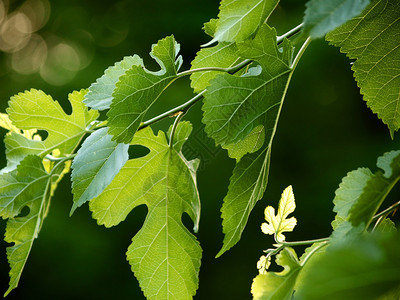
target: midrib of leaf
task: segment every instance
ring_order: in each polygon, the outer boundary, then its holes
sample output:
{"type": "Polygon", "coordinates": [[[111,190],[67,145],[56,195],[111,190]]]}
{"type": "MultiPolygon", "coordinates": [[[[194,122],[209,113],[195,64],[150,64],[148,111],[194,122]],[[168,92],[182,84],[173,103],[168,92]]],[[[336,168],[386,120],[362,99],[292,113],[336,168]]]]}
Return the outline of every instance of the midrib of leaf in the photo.
{"type": "MultiPolygon", "coordinates": [[[[12,282],[10,281],[8,290],[5,292],[4,297],[6,297],[13,289],[17,287],[28,257],[31,251],[34,239],[36,239],[40,230],[41,226],[43,222],[43,219],[39,217],[42,212],[44,207],[44,203],[50,199],[47,199],[49,194],[49,188],[51,185],[50,176],[43,176],[38,179],[43,179],[47,177],[50,179],[47,182],[45,190],[43,194],[41,204],[38,213],[30,218],[19,227],[19,229],[23,227],[27,222],[37,217],[34,234],[33,234],[31,239],[24,243],[21,243],[18,248],[14,249],[13,252],[23,245],[29,242],[29,248],[23,261],[23,265],[19,271],[17,276],[12,282]]],[[[38,181],[35,180],[27,186],[31,185],[32,183],[38,181]]],[[[35,200],[29,202],[33,202],[35,200]]],[[[13,235],[17,232],[17,230],[13,235]]],[[[12,268],[10,272],[11,274],[12,268]]]]}
{"type": "MultiPolygon", "coordinates": [[[[165,181],[164,188],[165,186],[165,197],[161,198],[158,202],[151,206],[156,207],[161,203],[165,201],[166,202],[165,209],[165,224],[160,228],[158,232],[154,237],[151,243],[147,247],[146,251],[142,257],[141,262],[145,256],[146,257],[152,246],[162,232],[165,227],[166,254],[165,258],[158,266],[154,271],[152,275],[148,277],[151,281],[165,262],[167,266],[166,271],[166,280],[163,285],[161,285],[159,289],[154,295],[158,295],[161,289],[166,285],[167,287],[167,299],[171,299],[169,290],[170,292],[169,284],[170,286],[169,274],[170,268],[175,269],[177,274],[182,278],[182,282],[186,281],[176,269],[169,263],[170,251],[169,243],[170,239],[174,239],[172,235],[169,234],[169,225],[170,221],[169,210],[169,195],[171,188],[169,184],[169,179],[170,173],[169,171],[171,163],[171,157],[173,149],[169,148],[164,151],[158,152],[152,159],[160,154],[165,154],[166,150],[168,156],[166,159],[167,162],[165,171],[165,175],[153,184],[152,187],[158,184],[163,181],[165,181]]],[[[190,267],[191,267],[195,273],[193,262],[190,267]]],[[[175,243],[183,249],[185,249],[177,242],[175,243]]],[[[175,195],[180,197],[184,201],[179,194],[175,193],[175,195]]],[[[178,155],[181,157],[178,153],[173,153],[178,155]]],[[[176,222],[172,217],[172,221],[176,222]]],[[[179,226],[183,225],[178,224],[179,226]]]]}
{"type": "Polygon", "coordinates": [[[169,289],[170,291],[169,284],[169,266],[170,268],[169,261],[169,219],[168,208],[169,200],[168,202],[169,196],[169,169],[171,157],[171,150],[172,150],[169,146],[168,151],[168,157],[167,161],[168,161],[167,165],[165,178],[166,182],[165,188],[166,190],[166,200],[165,198],[166,203],[165,207],[166,213],[166,223],[165,221],[166,227],[166,235],[167,253],[168,253],[166,258],[167,268],[167,280],[168,300],[169,298],[169,289]]]}

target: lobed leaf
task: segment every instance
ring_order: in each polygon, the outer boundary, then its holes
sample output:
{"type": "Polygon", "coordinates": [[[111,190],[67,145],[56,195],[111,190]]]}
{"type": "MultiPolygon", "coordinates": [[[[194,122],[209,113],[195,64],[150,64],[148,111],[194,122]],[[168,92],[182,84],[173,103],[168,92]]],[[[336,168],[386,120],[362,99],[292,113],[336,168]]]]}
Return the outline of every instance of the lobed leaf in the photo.
{"type": "Polygon", "coordinates": [[[86,91],[83,90],[69,94],[69,98],[72,108],[72,114],[69,115],[64,112],[59,103],[43,92],[35,89],[11,97],[7,111],[14,126],[24,130],[43,130],[47,131],[48,135],[44,141],[38,140],[32,140],[17,134],[8,135],[5,140],[7,159],[15,165],[27,155],[32,154],[43,156],[56,149],[60,150],[60,155],[63,155],[72,153],[86,131],[87,126],[98,117],[98,112],[94,110],[88,111],[82,101],[86,91]]]}
{"type": "Polygon", "coordinates": [[[177,77],[177,73],[182,63],[181,56],[177,57],[180,47],[172,35],[161,40],[155,45],[153,45],[150,55],[156,60],[161,69],[157,72],[153,72],[140,65],[134,65],[120,77],[112,95],[113,99],[107,114],[108,118],[109,134],[119,143],[130,143],[144,116],[152,104],[158,99],[161,94],[177,77]]]}
{"type": "Polygon", "coordinates": [[[90,208],[97,222],[108,227],[113,226],[124,220],[130,211],[138,205],[144,204],[149,208],[144,225],[132,240],[132,244],[128,248],[127,257],[145,295],[149,299],[189,299],[194,295],[198,285],[198,277],[201,255],[201,249],[195,238],[182,223],[181,219],[182,213],[187,213],[191,217],[197,229],[200,213],[200,204],[197,190],[195,173],[198,165],[197,161],[188,162],[179,151],[191,130],[191,125],[187,122],[181,122],[176,131],[173,147],[169,147],[165,135],[161,131],[156,137],[149,126],[137,132],[131,143],[146,146],[151,151],[146,156],[129,160],[101,194],[90,202],[90,208]]]}
{"type": "Polygon", "coordinates": [[[368,106],[388,127],[392,135],[400,128],[400,58],[400,2],[396,0],[374,0],[367,8],[361,16],[354,18],[342,26],[327,35],[326,39],[332,44],[336,46],[350,58],[355,60],[352,68],[355,78],[363,96],[368,106]]]}
{"type": "Polygon", "coordinates": [[[361,14],[364,9],[370,2],[370,0],[311,0],[305,5],[307,6],[303,22],[304,24],[303,30],[308,33],[309,33],[312,38],[320,38],[325,36],[329,32],[335,29],[352,18],[361,14]]]}
{"type": "Polygon", "coordinates": [[[277,214],[275,216],[275,209],[271,206],[267,206],[264,213],[266,222],[261,225],[262,232],[266,234],[275,235],[278,242],[282,242],[286,239],[282,232],[292,232],[297,223],[296,217],[287,218],[287,216],[295,210],[295,201],[292,186],[288,186],[282,193],[277,214]]]}
{"type": "Polygon", "coordinates": [[[74,203],[70,213],[72,214],[76,208],[99,195],[106,187],[120,170],[128,159],[128,151],[129,145],[125,144],[119,144],[111,140],[111,136],[107,134],[107,128],[101,128],[93,133],[86,139],[77,153],[72,165],[73,170],[71,175],[72,183],[72,190],[74,197],[74,203]]]}
{"type": "Polygon", "coordinates": [[[142,60],[138,55],[124,57],[122,61],[118,62],[105,70],[104,75],[97,79],[95,83],[90,86],[88,92],[85,96],[84,103],[90,108],[98,110],[102,110],[109,109],[112,102],[112,95],[116,84],[121,76],[134,65],[139,66],[144,65],[142,60]]]}
{"type": "Polygon", "coordinates": [[[216,41],[223,42],[241,42],[255,35],[259,29],[270,15],[273,11],[279,2],[279,0],[222,0],[220,6],[220,11],[218,18],[217,26],[212,40],[204,46],[208,46],[216,41]]]}
{"type": "Polygon", "coordinates": [[[223,220],[224,244],[217,256],[221,255],[239,241],[251,211],[258,200],[262,198],[267,184],[272,141],[275,132],[280,109],[290,78],[291,70],[292,47],[290,42],[285,40],[279,49],[276,43],[276,31],[265,24],[260,30],[257,36],[252,40],[238,44],[239,55],[244,58],[255,60],[260,67],[251,68],[246,74],[240,77],[227,74],[217,76],[211,81],[206,93],[203,107],[204,113],[203,120],[207,134],[229,151],[229,154],[237,160],[230,182],[221,212],[223,220]],[[236,147],[236,151],[232,151],[236,147]]]}
{"type": "MultiPolygon", "coordinates": [[[[6,292],[5,296],[13,289],[17,287],[20,278],[30,252],[34,239],[36,239],[41,228],[48,209],[51,194],[52,182],[51,177],[44,169],[41,158],[30,155],[21,162],[16,169],[0,176],[0,216],[5,219],[8,218],[5,236],[5,241],[14,245],[7,248],[7,257],[11,268],[9,288],[6,292]],[[28,213],[23,216],[19,216],[25,206],[28,208],[28,213]]],[[[61,173],[54,173],[52,174],[61,176],[61,173]]]]}
{"type": "Polygon", "coordinates": [[[255,277],[252,284],[251,291],[254,300],[290,300],[292,297],[297,277],[301,270],[301,266],[299,262],[296,254],[292,248],[286,247],[276,257],[276,263],[284,268],[283,271],[278,273],[274,272],[267,272],[267,274],[261,274],[255,277]]]}
{"type": "Polygon", "coordinates": [[[293,49],[289,41],[284,41],[281,51],[276,45],[276,30],[264,25],[255,39],[238,44],[239,55],[244,58],[254,60],[261,66],[261,73],[260,68],[254,69],[245,76],[240,77],[227,74],[218,75],[211,81],[206,93],[203,108],[204,113],[203,120],[207,134],[215,140],[217,144],[223,146],[235,143],[246,138],[257,125],[264,125],[267,134],[271,134],[272,129],[275,124],[279,109],[291,70],[291,58],[293,49]]]}

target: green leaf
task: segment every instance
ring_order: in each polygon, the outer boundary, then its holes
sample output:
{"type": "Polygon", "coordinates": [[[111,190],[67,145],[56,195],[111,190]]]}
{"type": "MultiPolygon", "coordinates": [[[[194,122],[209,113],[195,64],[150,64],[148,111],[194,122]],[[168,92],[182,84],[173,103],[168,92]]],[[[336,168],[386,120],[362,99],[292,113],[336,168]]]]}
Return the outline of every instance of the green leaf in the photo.
{"type": "Polygon", "coordinates": [[[379,300],[396,300],[400,299],[400,286],[398,286],[398,287],[390,291],[386,294],[378,299],[379,300]]]}
{"type": "Polygon", "coordinates": [[[293,290],[296,282],[297,277],[301,269],[301,267],[296,254],[292,248],[286,247],[276,256],[276,263],[284,268],[283,271],[278,273],[274,272],[267,272],[267,274],[261,274],[255,277],[252,285],[251,292],[255,300],[288,300],[292,299],[293,290]]]}
{"type": "Polygon", "coordinates": [[[225,235],[223,245],[216,257],[218,257],[235,245],[239,240],[248,220],[249,216],[257,201],[261,199],[266,188],[268,177],[268,172],[270,161],[270,149],[264,148],[257,152],[246,155],[235,165],[228,189],[228,193],[225,197],[221,211],[221,215],[223,220],[223,231],[225,235]]]}
{"type": "Polygon", "coordinates": [[[98,117],[98,112],[94,110],[88,111],[82,101],[86,91],[83,90],[69,94],[69,98],[72,108],[72,114],[69,115],[64,112],[59,103],[41,91],[33,89],[11,97],[7,111],[11,120],[15,126],[21,129],[26,130],[38,129],[47,131],[48,137],[43,141],[24,139],[18,134],[13,134],[7,137],[6,142],[8,157],[15,162],[26,156],[22,153],[26,147],[29,154],[35,154],[43,156],[56,149],[63,155],[72,153],[83,136],[86,132],[86,127],[94,120],[98,117]]]}
{"type": "Polygon", "coordinates": [[[128,153],[129,144],[119,144],[111,140],[111,136],[107,134],[107,128],[101,128],[90,135],[84,142],[78,152],[73,162],[72,167],[73,171],[71,176],[72,182],[72,191],[74,195],[74,203],[70,213],[72,214],[76,208],[99,195],[113,179],[129,158],[128,153]]]}
{"type": "Polygon", "coordinates": [[[261,73],[260,68],[254,69],[245,76],[240,77],[228,74],[222,74],[217,76],[211,81],[206,93],[203,107],[204,113],[203,120],[207,134],[223,146],[235,143],[246,138],[257,125],[264,125],[267,135],[271,137],[271,131],[275,124],[291,70],[291,60],[293,48],[288,40],[283,41],[282,49],[278,49],[276,42],[276,30],[265,25],[260,30],[255,39],[238,44],[239,55],[244,58],[254,60],[261,66],[261,73]],[[258,74],[253,71],[257,70],[258,74]]]}
{"type": "Polygon", "coordinates": [[[303,22],[304,24],[303,30],[313,38],[321,38],[327,33],[335,29],[352,18],[361,14],[363,10],[370,2],[370,0],[311,0],[305,5],[307,6],[303,22]]]}
{"type": "Polygon", "coordinates": [[[37,134],[37,129],[25,130],[21,130],[13,125],[7,114],[0,113],[0,126],[8,131],[4,140],[6,148],[7,166],[0,171],[0,175],[6,173],[15,169],[21,160],[28,155],[33,154],[40,153],[43,149],[43,145],[39,142],[43,139],[37,134]],[[34,147],[35,144],[38,147],[34,147]]]}
{"type": "Polygon", "coordinates": [[[40,230],[47,212],[51,193],[51,178],[44,168],[42,163],[42,159],[36,156],[27,156],[15,170],[0,176],[0,214],[4,219],[9,218],[6,229],[5,237],[5,241],[14,245],[7,248],[7,257],[11,268],[9,288],[6,292],[5,296],[13,289],[17,287],[20,278],[32,246],[34,240],[37,236],[40,230]],[[24,216],[18,216],[24,207],[30,208],[28,214],[24,216]]]}
{"type": "Polygon", "coordinates": [[[353,19],[348,22],[327,35],[326,39],[332,44],[340,48],[341,52],[346,53],[349,58],[355,60],[352,68],[354,75],[365,101],[371,109],[388,127],[392,136],[394,132],[398,130],[400,126],[400,60],[397,58],[400,57],[400,37],[397,32],[400,32],[400,2],[397,0],[376,0],[371,3],[361,16],[353,19]]]}
{"type": "Polygon", "coordinates": [[[161,69],[157,72],[153,72],[146,69],[142,66],[134,65],[120,77],[112,96],[113,98],[110,108],[107,114],[108,118],[109,134],[119,143],[130,143],[144,116],[152,104],[158,99],[161,94],[177,77],[177,73],[182,63],[182,56],[177,57],[180,47],[172,35],[161,40],[155,45],[153,45],[150,56],[156,60],[161,69]]]}
{"type": "Polygon", "coordinates": [[[332,247],[313,264],[313,268],[307,274],[303,280],[303,283],[296,294],[296,299],[300,300],[305,299],[309,300],[318,299],[331,300],[376,299],[380,296],[383,295],[400,284],[400,239],[399,235],[380,235],[376,234],[371,236],[364,236],[354,237],[351,241],[347,240],[332,247]]]}
{"type": "Polygon", "coordinates": [[[278,242],[282,242],[285,241],[285,237],[282,232],[292,232],[297,223],[296,217],[287,218],[290,213],[294,212],[296,206],[292,186],[288,186],[283,192],[280,199],[278,211],[275,216],[275,209],[271,206],[267,206],[264,213],[266,222],[261,225],[261,230],[266,234],[275,235],[278,242]]]}
{"type": "Polygon", "coordinates": [[[213,39],[204,46],[208,46],[216,41],[223,42],[241,42],[255,35],[259,29],[270,15],[273,11],[279,2],[279,0],[248,0],[244,1],[232,0],[222,0],[220,6],[220,12],[218,16],[219,17],[216,30],[213,39]]]}
{"type": "Polygon", "coordinates": [[[239,54],[244,58],[255,60],[261,66],[252,68],[242,77],[227,74],[219,75],[211,81],[206,93],[203,107],[204,113],[203,121],[207,134],[229,151],[229,154],[237,160],[230,182],[221,212],[223,220],[224,244],[217,256],[221,255],[239,241],[250,214],[257,201],[261,199],[267,184],[272,142],[275,132],[279,115],[292,70],[291,61],[293,49],[289,41],[285,40],[279,50],[277,46],[275,30],[265,25],[260,30],[255,39],[238,44],[239,54]],[[235,145],[240,146],[236,152],[231,152],[235,145]],[[264,141],[263,146],[259,141],[264,141]]]}
{"type": "Polygon", "coordinates": [[[359,233],[365,230],[371,222],[373,217],[376,213],[388,194],[393,188],[400,178],[400,151],[394,151],[383,154],[383,156],[378,158],[377,166],[385,172],[378,171],[373,174],[369,168],[360,168],[349,173],[343,178],[341,183],[335,193],[335,198],[333,201],[335,205],[334,210],[337,214],[332,224],[334,232],[332,237],[336,240],[340,240],[357,232],[359,233]]]}
{"type": "Polygon", "coordinates": [[[224,148],[228,150],[229,157],[237,159],[239,161],[241,157],[248,153],[253,153],[260,149],[264,145],[265,135],[265,130],[263,125],[258,125],[253,129],[245,139],[238,142],[234,144],[224,146],[224,148]]]}
{"type": "Polygon", "coordinates": [[[333,211],[337,213],[335,219],[332,223],[333,230],[335,230],[345,222],[348,221],[350,209],[361,196],[364,188],[367,184],[369,180],[373,177],[373,173],[367,168],[359,168],[359,169],[349,172],[342,180],[338,188],[335,192],[335,197],[333,201],[334,205],[335,205],[333,211]]]}
{"type": "Polygon", "coordinates": [[[394,222],[388,218],[384,218],[383,220],[379,222],[379,223],[374,229],[375,232],[387,233],[396,232],[397,230],[396,226],[394,222]]]}
{"type": "MultiPolygon", "coordinates": [[[[324,256],[327,248],[326,245],[328,245],[326,241],[321,243],[315,243],[307,248],[305,250],[303,254],[300,258],[300,264],[302,267],[301,271],[298,276],[296,281],[295,288],[294,286],[295,291],[299,290],[299,289],[303,283],[304,285],[304,279],[302,278],[306,278],[308,273],[312,271],[314,266],[322,256],[324,256]]],[[[293,298],[296,299],[296,297],[293,298]]]]}
{"type": "Polygon", "coordinates": [[[109,109],[112,102],[112,95],[116,84],[121,76],[134,65],[139,66],[143,65],[143,61],[139,56],[136,55],[124,57],[124,59],[105,70],[104,75],[89,87],[89,91],[85,96],[84,103],[89,107],[93,109],[102,110],[109,109]]]}
{"type": "MultiPolygon", "coordinates": [[[[201,49],[197,54],[195,59],[192,62],[192,68],[190,69],[195,69],[209,67],[215,67],[228,68],[233,66],[244,60],[237,55],[237,46],[233,43],[220,43],[213,47],[201,49]]],[[[191,86],[196,94],[200,92],[209,86],[209,81],[215,77],[222,72],[214,71],[203,71],[194,73],[190,76],[191,82],[191,86]]]]}
{"type": "Polygon", "coordinates": [[[393,151],[383,155],[382,157],[378,158],[377,166],[382,169],[387,171],[383,174],[380,171],[376,172],[364,186],[360,185],[363,189],[362,193],[359,196],[354,204],[349,211],[350,215],[349,221],[355,226],[357,226],[363,223],[368,226],[386,197],[400,179],[400,151],[393,151]]]}
{"type": "Polygon", "coordinates": [[[177,142],[173,148],[169,147],[165,134],[160,131],[156,137],[149,127],[141,130],[136,133],[132,143],[147,147],[151,151],[146,156],[129,160],[105,190],[96,198],[90,201],[90,208],[98,224],[103,224],[107,227],[113,226],[124,220],[131,210],[139,205],[144,204],[149,208],[144,225],[132,240],[132,244],[128,248],[127,257],[145,295],[149,299],[190,299],[194,295],[198,285],[198,277],[201,255],[201,249],[195,238],[182,223],[181,218],[183,213],[187,213],[191,217],[197,229],[200,213],[200,205],[195,176],[197,161],[188,162],[179,151],[183,141],[190,135],[191,124],[187,122],[183,122],[178,125],[175,137],[177,142]]]}
{"type": "Polygon", "coordinates": [[[400,178],[399,159],[400,151],[392,151],[379,158],[377,164],[380,168],[385,170],[385,175],[391,175],[389,180],[379,171],[374,174],[367,168],[360,168],[350,172],[343,179],[335,193],[335,197],[333,201],[335,205],[334,210],[337,214],[332,224],[334,231],[331,238],[337,242],[346,238],[352,239],[354,235],[361,233],[368,227],[374,215],[377,211],[387,195],[400,178]],[[393,170],[388,167],[392,164],[393,170]],[[396,173],[391,173],[396,169],[396,173]]]}

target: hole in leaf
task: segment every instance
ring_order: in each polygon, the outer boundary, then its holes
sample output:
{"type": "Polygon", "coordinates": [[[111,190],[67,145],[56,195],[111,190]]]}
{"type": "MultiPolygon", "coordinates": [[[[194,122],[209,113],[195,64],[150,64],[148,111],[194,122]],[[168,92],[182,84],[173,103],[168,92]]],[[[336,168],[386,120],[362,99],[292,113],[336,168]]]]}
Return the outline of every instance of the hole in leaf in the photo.
{"type": "Polygon", "coordinates": [[[192,220],[188,214],[187,213],[183,213],[181,219],[182,222],[185,227],[192,233],[194,232],[194,225],[192,220]]]}
{"type": "Polygon", "coordinates": [[[67,115],[71,115],[72,113],[72,107],[70,101],[62,101],[58,103],[60,104],[60,105],[64,111],[67,115]]]}
{"type": "Polygon", "coordinates": [[[17,217],[20,218],[25,217],[29,214],[30,210],[31,209],[27,206],[25,206],[18,215],[17,217]]]}
{"type": "Polygon", "coordinates": [[[44,130],[38,130],[36,134],[37,136],[38,134],[41,138],[43,142],[48,136],[48,132],[44,130]]]}
{"type": "Polygon", "coordinates": [[[128,152],[129,156],[129,159],[133,159],[142,157],[148,154],[150,151],[148,148],[140,145],[130,145],[129,148],[128,152]]]}

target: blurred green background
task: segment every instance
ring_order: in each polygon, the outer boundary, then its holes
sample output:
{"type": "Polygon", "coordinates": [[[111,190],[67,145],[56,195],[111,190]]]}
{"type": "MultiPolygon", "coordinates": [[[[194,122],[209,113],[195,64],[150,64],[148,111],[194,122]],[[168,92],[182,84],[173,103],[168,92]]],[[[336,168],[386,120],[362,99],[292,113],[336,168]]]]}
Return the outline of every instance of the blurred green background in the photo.
{"type": "MultiPolygon", "coordinates": [[[[287,240],[320,238],[330,235],[334,193],[343,176],[349,171],[364,166],[376,171],[376,158],[385,152],[399,148],[398,140],[390,140],[389,131],[366,106],[361,97],[350,68],[350,61],[336,49],[322,40],[312,42],[294,74],[284,106],[273,146],[269,185],[264,197],[256,206],[240,241],[235,247],[218,259],[214,258],[223,243],[220,210],[234,162],[204,134],[201,122],[201,105],[197,104],[185,117],[194,123],[194,131],[184,150],[188,156],[199,156],[202,160],[198,181],[202,205],[202,214],[198,238],[204,250],[200,275],[200,287],[194,299],[251,299],[250,288],[253,276],[257,275],[256,261],[274,241],[260,232],[260,226],[263,221],[263,211],[266,205],[276,205],[284,188],[291,184],[294,189],[297,205],[295,215],[299,221],[294,233],[287,234],[287,240]]],[[[180,44],[184,61],[183,70],[188,68],[200,45],[210,40],[201,30],[203,23],[218,15],[218,0],[93,1],[60,0],[56,1],[40,0],[10,1],[0,0],[0,100],[1,112],[5,111],[10,96],[31,88],[42,89],[60,102],[67,112],[71,110],[67,101],[67,93],[77,89],[86,88],[100,76],[106,68],[127,55],[139,54],[151,70],[157,66],[148,55],[152,43],[172,33],[180,44]]],[[[53,199],[49,214],[33,247],[19,285],[7,298],[11,299],[145,299],[124,255],[131,239],[140,228],[146,214],[146,207],[136,208],[120,226],[109,229],[98,226],[91,216],[86,205],[77,210],[72,217],[68,217],[72,202],[68,175],[60,185],[53,199]]],[[[282,34],[302,21],[305,0],[282,0],[269,22],[282,34]]],[[[187,78],[174,83],[149,113],[150,117],[186,101],[193,95],[187,78]]],[[[6,260],[6,242],[0,241],[0,293],[7,291],[9,267],[6,260]]],[[[167,120],[156,125],[154,129],[166,129],[172,121],[167,120]]],[[[4,233],[6,221],[0,220],[0,233],[4,233]]],[[[184,215],[184,222],[191,228],[190,220],[184,215]]],[[[2,167],[6,161],[2,153],[2,167]]]]}

